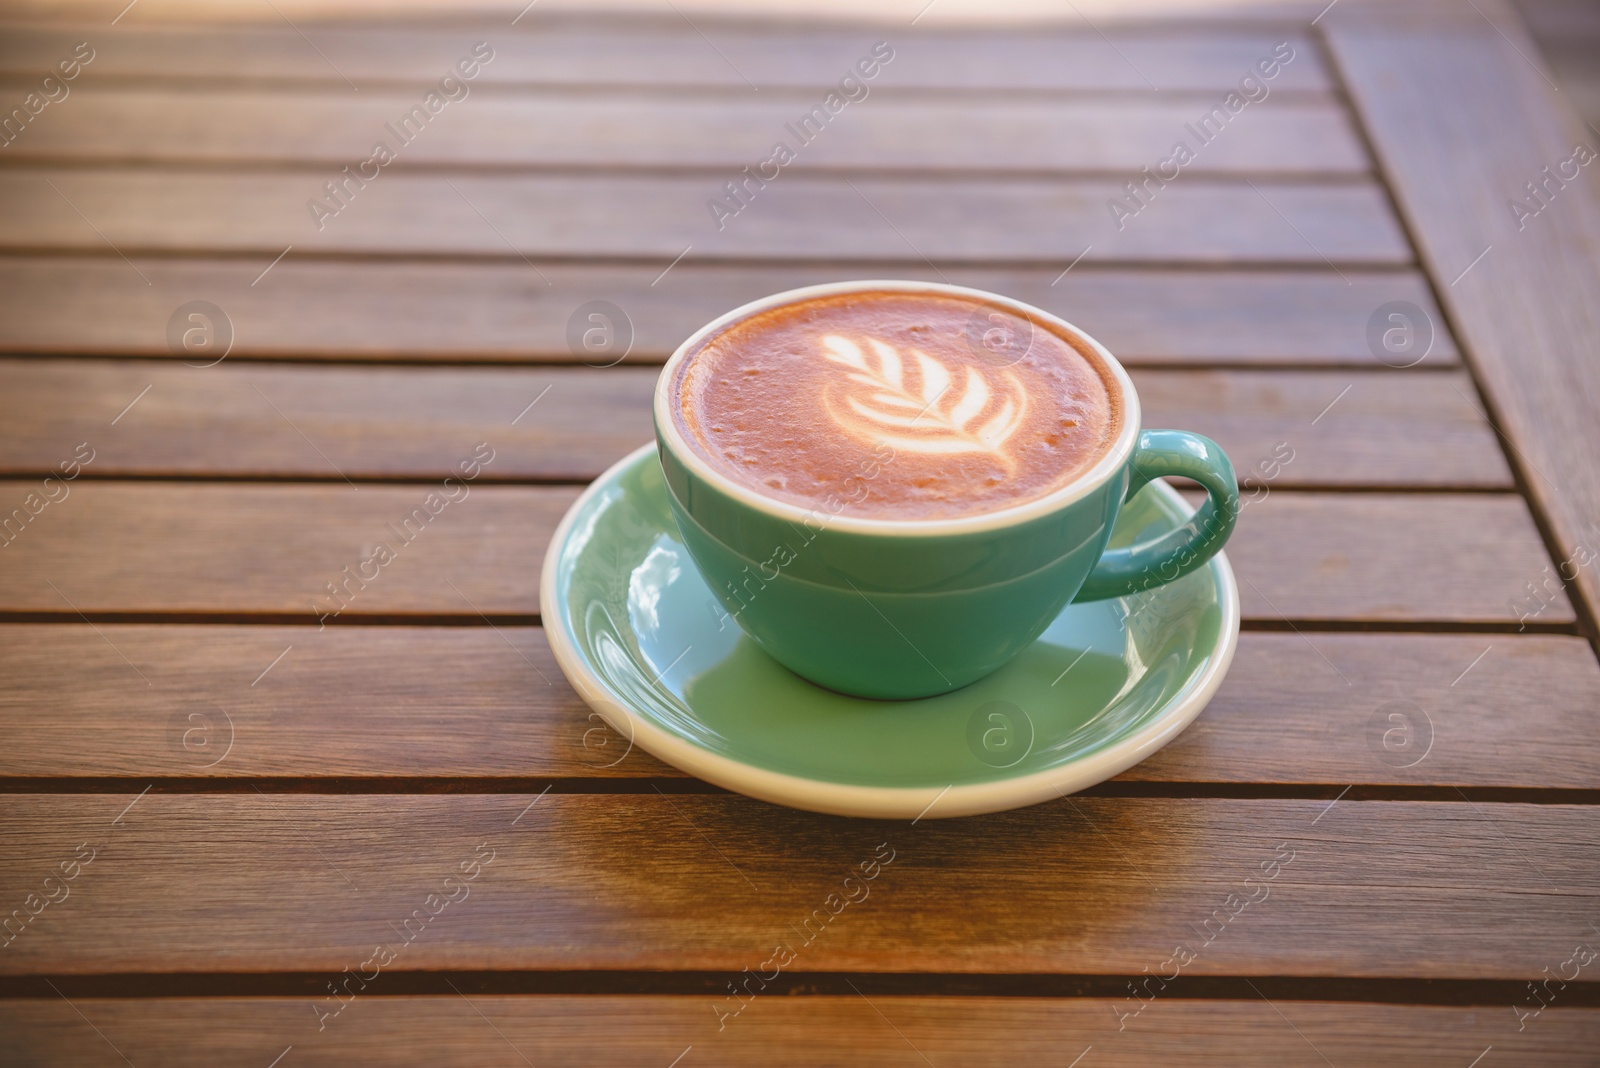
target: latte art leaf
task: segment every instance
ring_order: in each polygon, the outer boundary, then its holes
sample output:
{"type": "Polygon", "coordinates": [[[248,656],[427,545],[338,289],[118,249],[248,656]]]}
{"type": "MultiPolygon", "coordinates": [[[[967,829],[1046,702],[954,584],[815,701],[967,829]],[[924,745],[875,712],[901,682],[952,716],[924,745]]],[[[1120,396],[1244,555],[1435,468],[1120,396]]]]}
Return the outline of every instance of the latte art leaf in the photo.
{"type": "Polygon", "coordinates": [[[930,521],[986,515],[1050,495],[1105,458],[1122,432],[1121,389],[1114,367],[1065,329],[1012,308],[1006,299],[890,283],[887,288],[853,287],[780,301],[726,323],[680,354],[664,387],[674,395],[673,427],[712,470],[765,499],[842,516],[930,521]],[[992,328],[1005,336],[1001,345],[985,332],[992,328]]]}
{"type": "Polygon", "coordinates": [[[990,453],[1010,471],[1016,462],[1004,445],[1023,424],[1027,409],[1027,396],[1022,382],[1009,370],[997,370],[993,384],[979,369],[969,366],[952,369],[919,349],[908,350],[913,362],[909,369],[899,350],[876,338],[865,338],[871,359],[856,341],[840,335],[824,336],[825,359],[849,369],[844,381],[863,388],[841,385],[839,398],[829,397],[826,408],[839,427],[852,435],[899,449],[928,454],[990,453]]]}

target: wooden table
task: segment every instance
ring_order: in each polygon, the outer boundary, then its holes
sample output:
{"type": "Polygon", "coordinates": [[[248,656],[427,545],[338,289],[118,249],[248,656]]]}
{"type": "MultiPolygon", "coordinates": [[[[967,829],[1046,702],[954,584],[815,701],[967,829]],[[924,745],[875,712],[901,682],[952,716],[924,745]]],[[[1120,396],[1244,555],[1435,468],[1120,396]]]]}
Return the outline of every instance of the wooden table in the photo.
{"type": "Polygon", "coordinates": [[[146,19],[10,24],[0,38],[7,109],[64,60],[76,73],[0,152],[0,749],[0,1062],[8,1064],[873,1064],[1576,1065],[1600,1062],[1600,675],[1592,643],[1600,600],[1600,207],[1594,166],[1569,162],[1597,137],[1571,117],[1514,14],[1498,5],[1319,3],[1174,20],[993,28],[727,21],[687,11],[623,20],[532,12],[471,22],[199,24],[146,19]],[[1085,794],[1003,815],[910,825],[817,817],[721,792],[624,746],[565,685],[538,625],[537,574],[551,529],[585,482],[647,437],[654,368],[691,329],[738,302],[801,284],[863,275],[945,279],[1018,296],[1084,325],[1131,366],[1151,424],[1199,429],[1228,448],[1250,500],[1231,546],[1246,616],[1232,673],[1208,710],[1173,746],[1085,794]],[[484,441],[494,460],[406,554],[330,616],[328,589],[484,441]],[[881,40],[894,55],[771,182],[726,195],[881,40]],[[892,851],[871,891],[765,985],[749,978],[858,864],[892,851]],[[427,92],[482,41],[493,54],[431,109],[427,92]],[[373,143],[406,114],[421,132],[370,167],[373,143]],[[1194,157],[1152,182],[1181,139],[1194,157]]]}

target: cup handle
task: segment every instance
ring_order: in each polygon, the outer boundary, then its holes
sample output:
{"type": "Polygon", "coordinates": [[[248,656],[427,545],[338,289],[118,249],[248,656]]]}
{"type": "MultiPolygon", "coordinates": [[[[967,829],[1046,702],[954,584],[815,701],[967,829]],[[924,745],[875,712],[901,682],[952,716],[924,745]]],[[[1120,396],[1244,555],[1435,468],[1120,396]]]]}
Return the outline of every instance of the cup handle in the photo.
{"type": "Polygon", "coordinates": [[[1123,501],[1130,499],[1154,478],[1168,475],[1185,477],[1201,484],[1209,496],[1200,509],[1182,526],[1145,542],[1105,552],[1074,599],[1075,603],[1130,595],[1174,580],[1200,567],[1219,551],[1233,530],[1239,511],[1239,497],[1233,465],[1217,444],[1204,436],[1179,430],[1143,430],[1129,465],[1130,479],[1123,501]]]}

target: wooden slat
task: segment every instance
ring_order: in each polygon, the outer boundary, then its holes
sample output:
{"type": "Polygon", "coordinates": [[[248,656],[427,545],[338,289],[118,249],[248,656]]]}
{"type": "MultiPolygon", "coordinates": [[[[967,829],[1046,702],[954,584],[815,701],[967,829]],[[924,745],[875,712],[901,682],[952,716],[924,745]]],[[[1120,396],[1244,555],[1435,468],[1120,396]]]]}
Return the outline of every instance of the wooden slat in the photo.
{"type": "Polygon", "coordinates": [[[701,14],[692,26],[665,9],[660,16],[605,20],[549,19],[531,11],[514,30],[498,19],[481,27],[320,26],[307,19],[304,36],[281,24],[244,27],[106,25],[111,16],[84,27],[9,26],[0,38],[0,73],[33,78],[89,35],[97,52],[84,78],[147,77],[166,80],[287,79],[326,82],[350,89],[342,77],[369,92],[376,82],[436,82],[479,41],[491,41],[496,56],[477,77],[480,84],[684,86],[832,88],[879,40],[891,39],[896,55],[874,82],[879,88],[1114,90],[1226,93],[1280,42],[1290,42],[1296,56],[1271,84],[1279,90],[1328,90],[1328,77],[1313,44],[1298,31],[1166,29],[1098,34],[1084,28],[916,30],[906,22],[889,29],[867,26],[820,27],[797,21],[776,34],[767,26],[724,24],[701,14]]]}
{"type": "Polygon", "coordinates": [[[453,474],[478,441],[492,439],[496,457],[480,477],[497,480],[537,478],[587,481],[654,436],[650,402],[660,370],[652,367],[510,369],[354,368],[229,364],[208,368],[109,362],[0,360],[0,465],[43,473],[88,437],[106,443],[87,470],[96,474],[290,475],[323,478],[397,476],[439,479],[453,474]],[[136,432],[107,435],[108,423],[148,385],[150,390],[116,425],[136,432]]]}
{"type": "Polygon", "coordinates": [[[1378,371],[1314,373],[1134,371],[1145,426],[1171,426],[1203,433],[1224,445],[1255,504],[1271,486],[1433,485],[1504,488],[1511,484],[1503,453],[1476,405],[1472,384],[1465,376],[1378,371]]]}
{"type": "Polygon", "coordinates": [[[416,253],[488,256],[626,257],[659,260],[657,274],[688,249],[694,258],[1004,261],[1069,263],[1091,245],[1084,262],[1296,263],[1321,267],[1332,263],[1406,264],[1412,257],[1380,189],[1373,183],[1221,182],[1196,179],[1167,186],[1156,201],[1120,229],[1107,205],[1123,184],[1112,179],[1053,180],[782,176],[736,217],[719,221],[706,206],[724,184],[709,176],[574,175],[496,176],[380,174],[335,217],[316,219],[307,206],[334,174],[197,172],[151,168],[76,170],[19,166],[0,170],[0,233],[7,248],[30,251],[46,248],[104,252],[108,242],[126,254],[148,251],[224,251],[264,255],[261,266],[293,244],[301,253],[416,253]]]}
{"type": "Polygon", "coordinates": [[[1600,124],[1600,26],[1600,9],[1585,0],[1516,0],[1516,10],[1525,22],[1563,93],[1570,93],[1570,105],[1588,123],[1600,124]]]}
{"type": "Polygon", "coordinates": [[[37,918],[0,955],[0,973],[329,971],[360,965],[435,893],[459,896],[392,961],[394,969],[668,969],[736,972],[766,959],[777,941],[796,941],[791,971],[941,971],[1137,975],[1171,957],[1175,944],[1213,937],[1185,974],[1520,979],[1568,958],[1600,895],[1600,811],[1588,806],[1298,800],[1069,799],[975,820],[893,823],[814,816],[731,795],[565,795],[470,795],[128,794],[0,796],[0,895],[18,903],[83,842],[96,851],[67,899],[37,918]],[[869,893],[806,946],[799,928],[879,848],[886,860],[869,893]],[[465,898],[443,881],[480,850],[494,862],[477,873],[465,898]],[[1258,899],[1228,919],[1228,894],[1258,899]]]}
{"type": "MultiPolygon", "coordinates": [[[[346,164],[368,158],[379,139],[398,152],[395,172],[420,164],[527,166],[682,167],[723,168],[711,188],[770,157],[779,139],[799,154],[784,172],[834,168],[1090,172],[1124,170],[1128,179],[1172,154],[1174,141],[1196,142],[1185,126],[1206,114],[1206,105],[1194,100],[1043,101],[983,98],[869,98],[809,142],[790,130],[816,101],[802,91],[691,97],[566,93],[510,96],[479,93],[444,112],[409,145],[388,128],[417,103],[417,92],[383,91],[354,95],[345,89],[207,91],[202,98],[189,89],[87,88],[74,92],[71,107],[29,129],[8,146],[7,156],[77,162],[214,162],[325,166],[330,177],[346,164]]],[[[1342,104],[1267,97],[1197,155],[1183,173],[1362,174],[1369,166],[1342,104]]]]}
{"type": "MultiPolygon", "coordinates": [[[[58,613],[142,612],[272,614],[308,623],[335,606],[324,591],[387,544],[397,557],[352,597],[343,619],[372,615],[531,615],[537,612],[537,570],[555,523],[578,493],[575,489],[476,485],[465,499],[449,504],[407,545],[390,527],[426,505],[435,485],[268,485],[78,482],[66,499],[44,507],[4,548],[8,565],[0,575],[0,610],[58,613]]],[[[1547,561],[1522,500],[1498,495],[1303,494],[1280,491],[1245,510],[1228,551],[1240,573],[1244,615],[1265,620],[1341,620],[1519,622],[1518,599],[1547,561]]],[[[0,481],[0,501],[21,509],[40,482],[0,481]]],[[[1573,619],[1565,599],[1556,593],[1534,622],[1556,625],[1573,619]]]]}
{"type": "Polygon", "coordinates": [[[797,1066],[862,1063],[896,1066],[1066,1063],[1093,1048],[1082,1064],[1144,1066],[1167,1063],[1224,1068],[1301,1068],[1403,1062],[1421,1068],[1462,1068],[1491,1046],[1510,1062],[1587,1066],[1600,1033],[1600,1010],[1551,1007],[1519,1033],[1514,1015],[1502,1007],[1436,1007],[1282,1001],[1269,981],[1258,983],[1272,1002],[1158,1000],[1118,1030],[1130,1007],[1115,999],[862,996],[760,997],[719,1031],[707,996],[506,996],[502,995],[378,996],[373,991],[320,1031],[304,999],[191,998],[130,1001],[90,998],[0,1002],[0,1028],[13,1037],[17,1067],[99,1062],[120,1050],[132,1063],[204,1068],[223,1063],[265,1063],[292,1044],[295,1065],[346,1066],[381,1052],[384,1063],[399,1068],[469,1063],[484,1068],[595,1064],[657,1068],[686,1053],[683,1064],[797,1066]]]}
{"type": "Polygon", "coordinates": [[[1561,578],[1573,580],[1591,625],[1600,614],[1600,449],[1596,448],[1595,417],[1600,405],[1600,197],[1593,178],[1596,144],[1530,57],[1538,53],[1513,13],[1497,2],[1476,10],[1414,4],[1342,11],[1329,26],[1330,39],[1444,299],[1465,334],[1477,372],[1512,443],[1528,491],[1545,518],[1562,561],[1561,578]],[[1546,182],[1546,173],[1556,175],[1535,199],[1528,183],[1546,182]]]}
{"type": "MultiPolygon", "coordinates": [[[[680,778],[683,774],[636,749],[596,718],[565,682],[539,628],[333,627],[323,631],[284,627],[0,624],[0,737],[0,776],[13,777],[386,778],[680,778]]],[[[1245,632],[1226,681],[1205,712],[1177,741],[1119,776],[1125,782],[1381,784],[1600,789],[1600,751],[1588,726],[1600,694],[1600,669],[1581,638],[1558,636],[1287,634],[1245,632]]]]}
{"type": "MultiPolygon", "coordinates": [[[[1181,781],[1204,778],[1210,768],[1227,767],[1237,781],[1484,785],[1594,788],[1600,751],[1576,739],[1590,735],[1600,670],[1585,642],[1577,637],[1244,633],[1224,685],[1199,719],[1175,742],[1121,777],[1144,781],[1181,781]],[[1526,736],[1547,721],[1552,731],[1536,743],[1526,736]]],[[[587,759],[598,762],[602,738],[591,735],[587,759]]]]}
{"type": "Polygon", "coordinates": [[[1281,492],[1244,511],[1227,550],[1239,574],[1243,613],[1252,618],[1313,620],[1349,617],[1396,622],[1424,619],[1487,623],[1520,623],[1527,614],[1537,624],[1565,623],[1574,619],[1570,603],[1559,592],[1545,593],[1545,609],[1525,592],[1527,583],[1537,583],[1549,561],[1523,500],[1512,496],[1476,496],[1375,494],[1338,497],[1281,492]]]}
{"type": "MultiPolygon", "coordinates": [[[[483,477],[591,479],[653,434],[650,405],[658,372],[652,368],[513,370],[483,369],[322,368],[225,364],[212,368],[0,359],[0,474],[46,472],[84,440],[98,442],[90,474],[337,477],[329,462],[349,476],[441,477],[453,473],[463,449],[492,428],[498,457],[483,477]],[[107,424],[143,393],[109,436],[107,424]],[[307,448],[309,437],[327,458],[307,448]]],[[[1466,375],[1384,372],[1147,371],[1134,372],[1147,425],[1189,428],[1217,439],[1234,459],[1253,496],[1270,475],[1270,487],[1400,485],[1511,488],[1510,474],[1492,430],[1474,408],[1473,387],[1466,375]]]]}
{"type": "MultiPolygon", "coordinates": [[[[401,487],[336,483],[327,486],[116,483],[76,482],[65,500],[45,509],[4,548],[8,565],[0,576],[0,606],[75,612],[123,611],[277,613],[317,624],[319,615],[339,607],[326,585],[348,581],[346,618],[369,614],[530,615],[538,612],[538,571],[551,531],[580,491],[572,488],[524,488],[427,484],[401,487]],[[359,590],[359,564],[371,558],[381,542],[396,556],[359,590]]],[[[40,483],[0,482],[0,499],[21,506],[40,483]]],[[[464,442],[459,459],[471,460],[475,443],[464,442]]]]}
{"type": "MultiPolygon", "coordinates": [[[[189,301],[206,300],[222,308],[233,325],[233,356],[513,360],[575,359],[567,334],[569,320],[587,301],[609,300],[628,317],[634,337],[629,361],[660,362],[693,330],[733,307],[774,292],[863,274],[949,281],[1018,297],[1090,330],[1126,362],[1331,363],[1374,366],[1378,362],[1366,339],[1366,323],[1380,306],[1397,300],[1412,303],[1443,324],[1425,284],[1414,271],[1330,272],[1110,270],[1081,265],[1061,277],[1061,268],[1006,270],[904,263],[884,268],[800,265],[733,267],[681,263],[658,280],[662,268],[541,263],[536,272],[524,264],[334,263],[298,260],[292,252],[254,286],[267,260],[138,259],[138,273],[116,256],[0,256],[0,351],[174,355],[167,338],[169,318],[189,301]]],[[[1442,324],[1423,366],[1456,363],[1456,349],[1442,324]]],[[[598,356],[577,352],[595,364],[611,363],[623,350],[598,356]]]]}

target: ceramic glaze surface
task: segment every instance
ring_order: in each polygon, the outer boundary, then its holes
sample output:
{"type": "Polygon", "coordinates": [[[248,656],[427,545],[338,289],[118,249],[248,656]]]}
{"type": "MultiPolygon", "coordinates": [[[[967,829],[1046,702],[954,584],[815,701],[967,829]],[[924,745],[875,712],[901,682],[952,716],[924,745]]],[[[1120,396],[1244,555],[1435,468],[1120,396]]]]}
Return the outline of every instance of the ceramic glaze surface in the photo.
{"type": "MultiPolygon", "coordinates": [[[[673,514],[685,547],[725,614],[775,660],[820,686],[861,697],[911,700],[959,689],[998,669],[1040,636],[1066,603],[1122,596],[1174,580],[1201,566],[1226,541],[1237,516],[1237,485],[1231,463],[1213,441],[1185,431],[1141,429],[1137,393],[1130,378],[1106,349],[1071,324],[1003,296],[935,283],[884,280],[834,283],[776,294],[727,313],[687,338],[663,368],[654,404],[656,431],[673,514]],[[878,349],[872,364],[859,343],[840,332],[857,306],[871,313],[860,324],[882,326],[885,306],[907,308],[904,333],[915,342],[932,306],[953,308],[945,325],[996,307],[1039,328],[1000,371],[1023,383],[1027,404],[1083,393],[1082,383],[1055,391],[1017,376],[1052,370],[1111,383],[1114,440],[1086,451],[1068,479],[952,515],[902,516],[853,513],[909,473],[955,466],[963,454],[899,452],[883,438],[872,447],[890,450],[881,463],[819,498],[794,503],[729,471],[686,432],[682,403],[718,386],[691,379],[709,348],[737,336],[742,325],[777,317],[727,357],[737,370],[745,350],[794,326],[795,351],[778,346],[786,366],[799,366],[812,345],[829,343],[845,374],[817,380],[821,397],[837,385],[858,416],[875,402],[874,381],[915,381],[900,354],[878,349]],[[1106,551],[1119,508],[1152,479],[1166,474],[1192,478],[1207,490],[1208,502],[1182,527],[1125,549],[1106,551]],[[1046,337],[1064,351],[1048,357],[1046,337]]],[[[753,470],[798,463],[807,450],[791,450],[790,438],[807,432],[785,405],[793,392],[808,418],[830,419],[807,390],[779,391],[756,385],[746,415],[753,443],[777,443],[777,457],[753,470]]],[[[998,441],[1018,412],[985,386],[972,410],[998,441]]],[[[828,431],[853,458],[866,446],[840,423],[828,431]]],[[[923,341],[946,355],[968,344],[926,332],[923,341]]],[[[993,465],[995,454],[981,441],[974,462],[993,465]]],[[[946,369],[934,407],[958,379],[946,369]]],[[[932,495],[941,483],[931,475],[913,480],[932,495]]],[[[1000,451],[1020,470],[1030,453],[1000,451]]],[[[808,364],[827,368],[832,362],[826,353],[808,364]]],[[[984,365],[981,345],[967,356],[984,365]]],[[[1054,426],[1048,419],[1023,436],[1054,426]]]]}
{"type": "MultiPolygon", "coordinates": [[[[770,658],[731,620],[700,576],[674,524],[655,451],[647,447],[598,481],[563,522],[545,569],[544,618],[556,655],[581,694],[633,743],[711,782],[789,805],[847,814],[912,817],[942,790],[938,816],[1024,805],[1099,781],[1130,765],[1175,736],[1209,698],[1232,656],[1239,621],[1231,569],[1220,555],[1190,575],[1133,597],[1067,606],[1032,644],[1004,667],[966,688],[926,699],[888,702],[851,697],[811,685],[770,658]]],[[[1181,527],[1190,512],[1176,492],[1158,486],[1130,501],[1118,521],[1111,544],[1126,545],[1181,527]]]]}

